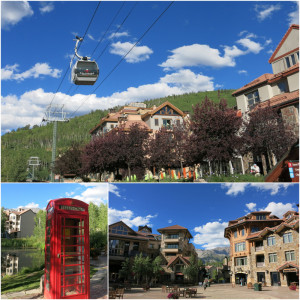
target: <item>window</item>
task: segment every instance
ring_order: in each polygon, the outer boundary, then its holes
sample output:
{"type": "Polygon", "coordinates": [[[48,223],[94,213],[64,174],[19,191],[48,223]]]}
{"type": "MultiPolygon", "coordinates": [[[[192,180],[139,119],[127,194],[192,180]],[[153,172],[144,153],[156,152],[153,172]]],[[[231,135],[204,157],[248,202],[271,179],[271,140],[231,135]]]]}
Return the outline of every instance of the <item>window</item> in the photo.
{"type": "Polygon", "coordinates": [[[155,119],[155,126],[159,126],[159,119],[155,119]]]}
{"type": "Polygon", "coordinates": [[[290,251],[286,251],[285,254],[285,260],[288,261],[294,261],[295,259],[295,257],[294,250],[290,251]]]}
{"type": "Polygon", "coordinates": [[[294,53],[289,56],[285,57],[285,59],[286,67],[289,68],[297,63],[299,59],[299,51],[295,53],[294,53]]]}
{"type": "Polygon", "coordinates": [[[240,258],[236,258],[236,266],[240,266],[247,265],[247,258],[246,257],[242,257],[240,258]]]}
{"type": "Polygon", "coordinates": [[[282,80],[284,81],[281,81],[277,84],[278,88],[280,91],[280,93],[283,93],[288,92],[288,87],[287,80],[282,80]]]}
{"type": "Polygon", "coordinates": [[[252,233],[256,232],[260,230],[258,227],[251,227],[251,233],[252,233]]]}
{"type": "Polygon", "coordinates": [[[134,242],[133,247],[133,251],[139,251],[139,243],[138,242],[134,242]]]}
{"type": "Polygon", "coordinates": [[[128,229],[125,227],[121,225],[117,226],[116,226],[112,228],[111,232],[113,233],[125,235],[128,235],[128,229]]]}
{"type": "Polygon", "coordinates": [[[276,244],[275,236],[271,236],[267,238],[267,242],[268,246],[272,246],[276,244]]]}
{"type": "Polygon", "coordinates": [[[124,247],[124,241],[120,240],[110,240],[109,243],[109,254],[112,255],[123,255],[124,247]]]}
{"type": "Polygon", "coordinates": [[[266,215],[257,215],[256,218],[256,220],[266,220],[266,215]]]}
{"type": "Polygon", "coordinates": [[[287,68],[290,68],[291,66],[289,58],[290,57],[286,57],[285,60],[286,60],[286,64],[287,68]]]}
{"type": "Polygon", "coordinates": [[[154,244],[149,244],[149,249],[154,249],[154,244]]]}
{"type": "Polygon", "coordinates": [[[178,244],[169,244],[165,247],[168,249],[178,249],[178,244]]]}
{"type": "Polygon", "coordinates": [[[235,246],[235,252],[238,252],[246,250],[245,249],[245,242],[240,242],[242,243],[236,243],[235,246]]]}
{"type": "Polygon", "coordinates": [[[171,119],[163,119],[163,126],[168,128],[171,127],[171,119]]]}
{"type": "Polygon", "coordinates": [[[110,128],[113,129],[114,127],[113,123],[112,125],[111,123],[110,128]]]}
{"type": "Polygon", "coordinates": [[[234,238],[237,238],[237,231],[235,231],[234,234],[234,238]]]}
{"type": "Polygon", "coordinates": [[[283,243],[289,243],[293,242],[293,239],[292,232],[288,232],[288,233],[283,234],[283,243]]]}
{"type": "Polygon", "coordinates": [[[269,261],[270,263],[277,262],[277,253],[269,253],[269,261]]]}
{"type": "Polygon", "coordinates": [[[245,229],[242,229],[241,234],[243,237],[245,234],[245,229]]]}
{"type": "Polygon", "coordinates": [[[256,104],[260,102],[260,100],[258,90],[255,91],[246,95],[248,100],[248,104],[249,110],[252,110],[256,104]]]}
{"type": "Polygon", "coordinates": [[[171,235],[168,235],[167,234],[166,239],[178,239],[179,238],[179,234],[169,234],[171,235]]]}

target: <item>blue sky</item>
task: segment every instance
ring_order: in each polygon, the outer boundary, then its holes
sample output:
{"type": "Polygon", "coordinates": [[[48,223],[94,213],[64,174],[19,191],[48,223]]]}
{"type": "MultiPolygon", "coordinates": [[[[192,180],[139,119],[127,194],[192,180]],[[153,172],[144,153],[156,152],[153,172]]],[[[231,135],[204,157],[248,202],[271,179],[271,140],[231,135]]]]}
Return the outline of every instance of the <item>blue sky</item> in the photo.
{"type": "Polygon", "coordinates": [[[98,3],[94,1],[73,1],[33,2],[2,1],[2,29],[2,57],[2,133],[27,125],[40,124],[47,107],[53,98],[52,105],[63,105],[71,117],[76,110],[76,115],[84,114],[96,109],[104,109],[134,101],[143,101],[148,99],[189,92],[222,89],[236,89],[251,81],[262,74],[272,72],[268,60],[290,25],[298,22],[298,2],[284,1],[280,2],[208,1],[176,1],[104,83],[96,91],[94,90],[116,65],[121,58],[142,35],[167,6],[170,2],[141,1],[137,2],[102,1],[79,51],[80,55],[91,55],[99,42],[103,38],[92,58],[97,59],[104,49],[103,55],[97,61],[100,68],[100,76],[95,86],[81,86],[77,89],[70,81],[70,72],[66,77],[54,99],[54,95],[70,62],[75,43],[73,39],[76,34],[83,36],[98,3]],[[134,10],[116,34],[117,29],[132,8],[134,10]],[[119,9],[121,9],[108,31],[104,34],[119,9]]]}
{"type": "Polygon", "coordinates": [[[192,241],[197,249],[210,249],[221,246],[229,246],[228,240],[224,238],[224,228],[227,227],[229,221],[245,215],[252,211],[267,210],[280,217],[289,210],[298,210],[296,205],[299,201],[299,184],[272,184],[230,183],[226,184],[111,184],[109,196],[109,224],[122,220],[136,231],[139,225],[151,225],[155,234],[157,229],[174,225],[180,225],[189,229],[194,238],[192,241]]]}
{"type": "Polygon", "coordinates": [[[34,184],[26,183],[25,184],[19,183],[1,183],[1,206],[8,208],[16,208],[21,207],[45,209],[49,200],[60,198],[74,198],[88,203],[92,202],[99,205],[101,203],[107,203],[108,199],[108,184],[78,184],[74,183],[66,184],[32,183],[34,184]]]}

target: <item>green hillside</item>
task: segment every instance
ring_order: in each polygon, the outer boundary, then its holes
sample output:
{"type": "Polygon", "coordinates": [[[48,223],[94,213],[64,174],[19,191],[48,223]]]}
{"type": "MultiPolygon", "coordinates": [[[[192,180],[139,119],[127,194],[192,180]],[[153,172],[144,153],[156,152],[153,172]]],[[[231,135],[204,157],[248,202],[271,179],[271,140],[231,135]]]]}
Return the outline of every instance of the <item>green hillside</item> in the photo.
{"type": "MultiPolygon", "coordinates": [[[[15,182],[24,181],[28,173],[27,161],[32,156],[38,156],[42,163],[38,171],[35,171],[35,175],[41,180],[47,180],[49,176],[49,170],[51,159],[51,153],[53,129],[53,124],[49,124],[45,126],[35,126],[31,129],[27,126],[18,129],[2,136],[2,145],[1,174],[2,182],[15,182]]],[[[57,135],[57,155],[63,152],[70,147],[73,142],[85,144],[90,140],[89,130],[99,123],[99,120],[106,115],[108,111],[97,110],[79,117],[72,118],[68,123],[59,123],[57,135]]],[[[219,91],[203,92],[180,95],[168,96],[169,97],[143,101],[148,107],[157,106],[166,101],[170,102],[181,110],[192,112],[192,106],[203,101],[206,96],[213,101],[218,102],[223,98],[227,100],[228,105],[232,107],[236,105],[235,98],[231,96],[232,90],[221,90],[219,91]]]]}

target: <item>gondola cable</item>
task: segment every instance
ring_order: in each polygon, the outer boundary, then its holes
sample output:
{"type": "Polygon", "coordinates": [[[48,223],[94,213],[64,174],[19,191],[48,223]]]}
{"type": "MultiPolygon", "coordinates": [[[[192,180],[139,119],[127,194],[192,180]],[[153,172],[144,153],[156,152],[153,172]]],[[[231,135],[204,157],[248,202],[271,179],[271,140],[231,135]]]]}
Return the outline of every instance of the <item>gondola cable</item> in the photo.
{"type": "Polygon", "coordinates": [[[104,82],[116,69],[127,56],[133,49],[144,37],[152,28],[163,15],[171,6],[174,2],[173,0],[165,9],[155,20],[148,28],[143,34],[131,48],[120,60],[108,74],[101,82],[92,92],[91,94],[86,97],[86,98],[79,106],[70,116],[70,119],[89,98],[104,82]]]}

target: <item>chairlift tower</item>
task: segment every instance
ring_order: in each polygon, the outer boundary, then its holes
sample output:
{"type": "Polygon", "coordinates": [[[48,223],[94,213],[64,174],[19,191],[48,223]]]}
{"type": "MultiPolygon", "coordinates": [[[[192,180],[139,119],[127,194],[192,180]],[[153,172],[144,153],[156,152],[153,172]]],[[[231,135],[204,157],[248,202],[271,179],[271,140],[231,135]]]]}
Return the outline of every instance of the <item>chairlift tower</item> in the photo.
{"type": "Polygon", "coordinates": [[[30,157],[28,161],[29,168],[31,165],[32,167],[32,181],[34,181],[34,176],[35,166],[39,166],[40,164],[40,162],[39,157],[30,157]]]}
{"type": "Polygon", "coordinates": [[[51,182],[54,182],[54,171],[56,152],[56,148],[57,128],[57,123],[60,122],[67,122],[70,120],[66,118],[66,112],[64,112],[63,107],[65,106],[55,106],[49,105],[47,108],[43,121],[48,122],[53,122],[53,140],[52,149],[51,170],[51,182]]]}

